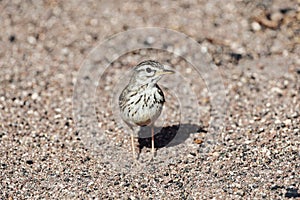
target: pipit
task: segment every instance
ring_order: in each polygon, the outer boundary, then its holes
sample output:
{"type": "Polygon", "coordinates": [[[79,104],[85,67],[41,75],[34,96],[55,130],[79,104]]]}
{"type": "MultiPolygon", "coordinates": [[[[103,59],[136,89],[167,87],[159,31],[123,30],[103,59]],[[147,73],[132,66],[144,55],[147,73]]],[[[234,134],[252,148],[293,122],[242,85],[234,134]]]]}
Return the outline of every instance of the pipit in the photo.
{"type": "Polygon", "coordinates": [[[168,74],[174,73],[174,71],[166,69],[163,65],[156,61],[151,60],[147,60],[140,63],[134,68],[133,73],[128,85],[124,89],[119,97],[119,104],[121,116],[125,123],[130,127],[131,131],[131,141],[133,157],[136,158],[135,148],[134,141],[136,134],[133,129],[138,126],[151,126],[151,144],[152,156],[153,158],[155,153],[154,144],[154,124],[157,119],[160,115],[165,101],[164,95],[161,89],[157,84],[163,75],[168,74]]]}

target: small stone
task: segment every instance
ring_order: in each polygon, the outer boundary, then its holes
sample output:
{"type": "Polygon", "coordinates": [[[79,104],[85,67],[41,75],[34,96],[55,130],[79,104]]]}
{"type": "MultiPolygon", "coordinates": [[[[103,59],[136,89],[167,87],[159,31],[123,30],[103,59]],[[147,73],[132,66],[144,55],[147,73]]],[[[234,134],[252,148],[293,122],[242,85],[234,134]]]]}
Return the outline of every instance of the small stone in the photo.
{"type": "Polygon", "coordinates": [[[201,52],[203,53],[207,53],[208,51],[208,50],[207,46],[201,45],[201,52]]]}
{"type": "Polygon", "coordinates": [[[61,118],[61,114],[56,114],[58,115],[54,115],[54,119],[58,119],[61,118]]]}
{"type": "Polygon", "coordinates": [[[192,156],[192,157],[196,156],[196,153],[192,152],[191,152],[188,154],[192,156]]]}
{"type": "Polygon", "coordinates": [[[61,51],[62,54],[64,55],[68,55],[69,53],[69,49],[67,48],[63,48],[61,51]]]}
{"type": "Polygon", "coordinates": [[[95,183],[92,181],[88,183],[88,185],[89,187],[93,185],[95,183]]]}
{"type": "Polygon", "coordinates": [[[271,92],[276,93],[282,95],[283,91],[279,88],[277,87],[273,87],[272,89],[271,87],[271,92]]]}
{"type": "Polygon", "coordinates": [[[191,68],[186,68],[186,73],[189,74],[192,72],[191,68]]]}
{"type": "Polygon", "coordinates": [[[148,37],[147,37],[144,43],[147,45],[150,45],[154,43],[155,42],[155,38],[151,36],[150,36],[148,37]]]}
{"type": "Polygon", "coordinates": [[[290,125],[292,124],[292,120],[290,119],[288,119],[284,121],[284,124],[289,126],[290,125]]]}
{"type": "Polygon", "coordinates": [[[300,196],[300,194],[297,189],[292,188],[288,188],[286,193],[285,196],[285,197],[290,198],[299,198],[300,196]]]}
{"type": "Polygon", "coordinates": [[[90,42],[94,41],[93,40],[93,37],[89,34],[87,34],[84,36],[85,40],[85,41],[90,42]]]}
{"type": "Polygon", "coordinates": [[[254,31],[260,31],[261,29],[261,25],[257,22],[253,22],[252,21],[251,26],[254,31]]]}
{"type": "Polygon", "coordinates": [[[60,113],[62,111],[61,108],[55,108],[55,112],[60,113]]]}
{"type": "Polygon", "coordinates": [[[31,97],[34,101],[35,100],[39,97],[38,93],[33,93],[31,97]]]}
{"type": "Polygon", "coordinates": [[[220,156],[220,152],[213,152],[212,156],[215,157],[219,157],[220,156]]]}
{"type": "Polygon", "coordinates": [[[98,20],[94,18],[95,19],[91,19],[90,21],[90,25],[95,27],[96,26],[98,25],[98,20]]]}
{"type": "Polygon", "coordinates": [[[36,44],[36,38],[32,36],[29,36],[27,39],[28,43],[33,45],[36,44]]]}
{"type": "Polygon", "coordinates": [[[292,118],[296,118],[300,115],[296,112],[295,112],[291,115],[292,118]]]}
{"type": "Polygon", "coordinates": [[[276,119],[275,122],[275,124],[281,124],[281,121],[278,119],[276,119]]]}
{"type": "Polygon", "coordinates": [[[264,132],[264,128],[259,128],[258,133],[260,133],[264,132]]]}
{"type": "Polygon", "coordinates": [[[253,143],[253,140],[246,140],[244,143],[248,145],[249,144],[253,143]]]}
{"type": "Polygon", "coordinates": [[[34,164],[33,163],[33,161],[31,160],[27,160],[26,163],[30,165],[34,164]]]}
{"type": "Polygon", "coordinates": [[[180,55],[178,56],[182,55],[183,51],[181,50],[183,49],[177,48],[174,49],[174,54],[176,55],[180,55]]]}
{"type": "Polygon", "coordinates": [[[240,196],[244,196],[245,194],[243,190],[240,189],[236,191],[236,194],[240,196]]]}
{"type": "Polygon", "coordinates": [[[11,35],[9,38],[9,40],[12,44],[14,42],[16,38],[15,35],[11,35]]]}

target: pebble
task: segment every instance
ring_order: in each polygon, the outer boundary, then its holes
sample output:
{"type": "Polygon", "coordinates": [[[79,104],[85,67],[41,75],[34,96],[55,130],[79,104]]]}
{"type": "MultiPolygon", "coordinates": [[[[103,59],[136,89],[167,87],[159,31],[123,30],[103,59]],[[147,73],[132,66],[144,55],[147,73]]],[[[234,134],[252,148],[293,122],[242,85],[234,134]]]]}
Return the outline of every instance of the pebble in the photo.
{"type": "Polygon", "coordinates": [[[90,24],[95,27],[98,25],[98,20],[94,18],[90,20],[90,24]]]}
{"type": "Polygon", "coordinates": [[[38,93],[33,93],[31,97],[34,101],[35,100],[38,99],[39,95],[38,93]]]}
{"type": "Polygon", "coordinates": [[[201,52],[203,53],[207,53],[208,51],[208,50],[207,46],[201,45],[201,52]]]}
{"type": "Polygon", "coordinates": [[[193,71],[192,70],[191,68],[186,68],[186,73],[189,74],[193,71]]]}
{"type": "Polygon", "coordinates": [[[261,26],[257,21],[256,23],[255,21],[251,23],[251,26],[254,31],[260,31],[261,30],[261,26]]]}
{"type": "Polygon", "coordinates": [[[145,44],[150,45],[151,45],[155,42],[155,38],[151,36],[150,36],[146,38],[145,44]]]}
{"type": "Polygon", "coordinates": [[[292,120],[290,119],[286,119],[283,123],[288,126],[292,125],[292,120]]]}
{"type": "Polygon", "coordinates": [[[35,37],[31,36],[30,35],[27,39],[28,43],[33,45],[37,44],[35,43],[37,42],[35,37]]]}
{"type": "Polygon", "coordinates": [[[60,114],[56,114],[58,115],[54,115],[54,119],[58,119],[62,117],[62,115],[60,114]]]}
{"type": "Polygon", "coordinates": [[[271,91],[274,93],[276,93],[282,95],[283,94],[283,90],[277,87],[273,87],[272,89],[271,87],[271,91]]]}
{"type": "Polygon", "coordinates": [[[65,48],[62,48],[61,53],[66,56],[67,55],[69,54],[69,50],[66,46],[65,48]]]}
{"type": "Polygon", "coordinates": [[[61,113],[62,109],[61,111],[61,108],[55,108],[54,110],[56,111],[54,112],[61,113]]]}
{"type": "Polygon", "coordinates": [[[284,49],[282,50],[282,54],[284,57],[288,57],[289,55],[289,54],[288,50],[284,49]]]}
{"type": "Polygon", "coordinates": [[[299,113],[298,112],[294,112],[291,116],[292,118],[296,118],[299,117],[299,113]]]}

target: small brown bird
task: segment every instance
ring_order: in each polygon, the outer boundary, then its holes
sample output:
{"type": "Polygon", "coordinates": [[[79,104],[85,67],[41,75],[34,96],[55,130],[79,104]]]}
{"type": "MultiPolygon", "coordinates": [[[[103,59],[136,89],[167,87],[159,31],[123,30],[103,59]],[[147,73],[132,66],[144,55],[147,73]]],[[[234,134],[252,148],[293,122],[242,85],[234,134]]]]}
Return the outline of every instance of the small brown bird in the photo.
{"type": "Polygon", "coordinates": [[[134,143],[134,126],[151,126],[151,134],[152,138],[151,142],[152,152],[153,157],[155,152],[154,145],[154,124],[156,120],[160,115],[165,101],[164,95],[157,83],[163,75],[168,74],[174,73],[174,71],[166,69],[163,65],[156,61],[151,60],[147,60],[140,63],[133,69],[133,74],[128,85],[124,89],[119,97],[119,105],[122,118],[125,122],[132,130],[131,136],[131,140],[133,155],[134,158],[136,158],[134,143]]]}

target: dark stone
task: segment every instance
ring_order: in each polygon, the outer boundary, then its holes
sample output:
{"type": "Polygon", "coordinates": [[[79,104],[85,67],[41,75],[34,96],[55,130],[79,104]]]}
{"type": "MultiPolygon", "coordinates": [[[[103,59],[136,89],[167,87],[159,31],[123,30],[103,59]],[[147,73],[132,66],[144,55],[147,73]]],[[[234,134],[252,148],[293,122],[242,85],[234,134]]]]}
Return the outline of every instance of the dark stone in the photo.
{"type": "Polygon", "coordinates": [[[69,178],[65,178],[64,180],[65,182],[69,182],[71,180],[69,178]]]}
{"type": "Polygon", "coordinates": [[[242,60],[242,54],[236,53],[231,53],[229,54],[231,58],[235,60],[237,63],[241,58],[242,60]]]}
{"type": "Polygon", "coordinates": [[[196,153],[192,152],[190,152],[190,155],[195,156],[196,156],[196,153]]]}
{"type": "Polygon", "coordinates": [[[34,164],[33,163],[33,161],[31,160],[27,160],[26,163],[30,165],[34,164]]]}
{"type": "Polygon", "coordinates": [[[271,190],[275,190],[285,188],[283,186],[273,185],[271,188],[271,190]]]}
{"type": "Polygon", "coordinates": [[[126,183],[122,186],[127,187],[131,185],[128,183],[126,183]]]}
{"type": "Polygon", "coordinates": [[[120,182],[116,181],[115,180],[114,185],[119,185],[119,183],[120,182]]]}
{"type": "Polygon", "coordinates": [[[183,183],[179,182],[177,182],[176,184],[180,189],[183,185],[183,183]]]}
{"type": "Polygon", "coordinates": [[[16,38],[15,35],[11,35],[9,38],[9,40],[11,43],[15,42],[16,38]]]}
{"type": "Polygon", "coordinates": [[[300,197],[300,194],[297,189],[292,188],[288,188],[286,194],[285,192],[285,197],[290,198],[296,198],[300,197]]]}
{"type": "Polygon", "coordinates": [[[281,11],[280,12],[283,14],[285,14],[295,9],[291,8],[283,8],[279,10],[281,11]]]}

